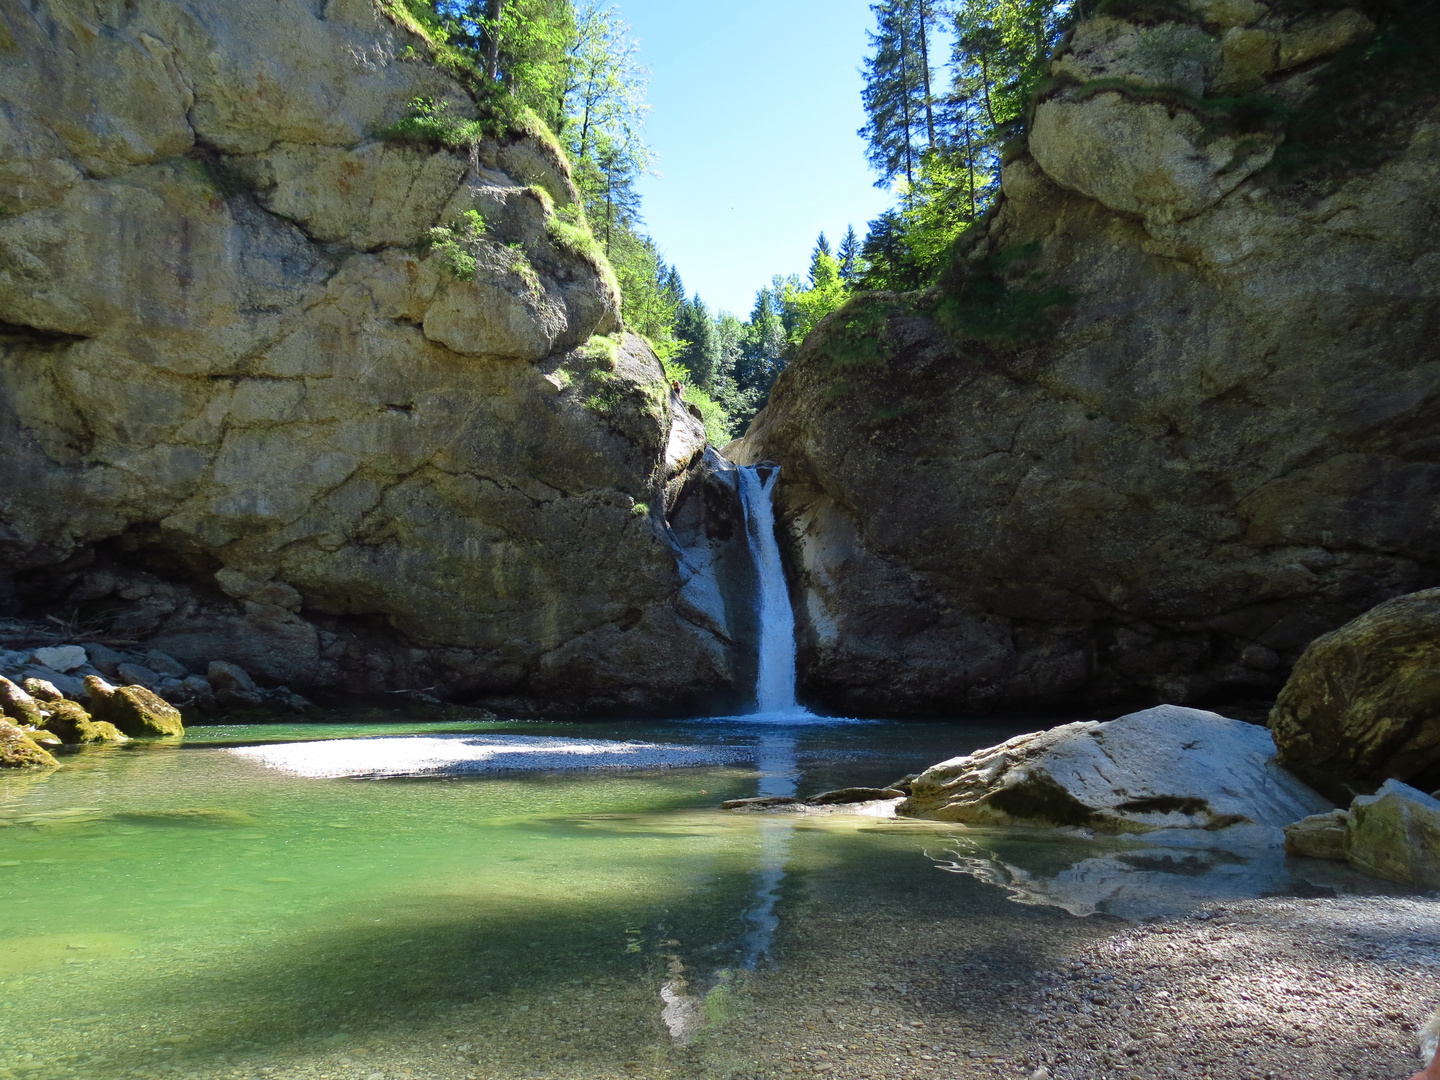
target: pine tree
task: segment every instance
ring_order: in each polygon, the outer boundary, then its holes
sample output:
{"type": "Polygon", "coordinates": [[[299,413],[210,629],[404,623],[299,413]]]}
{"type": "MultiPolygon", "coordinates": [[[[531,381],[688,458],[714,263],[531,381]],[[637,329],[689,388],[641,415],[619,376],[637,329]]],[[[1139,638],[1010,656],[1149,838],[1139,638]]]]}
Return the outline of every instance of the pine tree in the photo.
{"type": "Polygon", "coordinates": [[[766,395],[785,363],[788,344],[787,333],[775,294],[770,288],[762,288],[757,293],[757,298],[748,323],[749,330],[740,362],[737,366],[736,378],[740,388],[755,391],[758,396],[766,395]]]}
{"type": "Polygon", "coordinates": [[[840,265],[841,276],[848,286],[854,286],[859,276],[860,243],[854,228],[850,224],[842,241],[837,254],[840,265]]]}
{"type": "Polygon", "coordinates": [[[689,372],[697,386],[707,390],[713,388],[719,360],[719,351],[715,325],[705,304],[698,295],[681,305],[675,322],[675,337],[684,344],[675,359],[689,372]]]}
{"type": "Polygon", "coordinates": [[[930,88],[931,76],[928,54],[930,3],[926,0],[884,0],[871,6],[877,20],[877,30],[868,34],[874,53],[865,59],[865,85],[861,96],[869,120],[859,133],[869,141],[869,162],[881,175],[875,186],[884,187],[903,174],[907,185],[913,185],[921,154],[935,145],[936,138],[930,88]]]}
{"type": "Polygon", "coordinates": [[[822,230],[819,236],[812,255],[809,272],[809,278],[813,288],[817,281],[817,274],[821,272],[822,259],[833,259],[833,253],[828,240],[822,230]]]}
{"type": "Polygon", "coordinates": [[[635,149],[627,142],[603,135],[596,138],[594,158],[580,174],[585,179],[581,186],[587,202],[587,214],[608,256],[611,252],[617,230],[631,229],[640,222],[640,198],[635,186],[640,170],[635,149]]]}

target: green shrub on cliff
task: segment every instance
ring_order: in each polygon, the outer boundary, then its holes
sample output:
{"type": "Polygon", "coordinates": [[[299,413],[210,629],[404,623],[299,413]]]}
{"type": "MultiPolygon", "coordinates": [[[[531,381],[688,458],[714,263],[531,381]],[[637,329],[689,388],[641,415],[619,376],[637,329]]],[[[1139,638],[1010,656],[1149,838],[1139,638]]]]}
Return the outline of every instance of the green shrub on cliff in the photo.
{"type": "Polygon", "coordinates": [[[472,153],[477,145],[486,135],[486,125],[477,120],[468,120],[454,114],[448,101],[436,101],[426,98],[416,98],[410,102],[410,113],[385,131],[385,136],[391,140],[449,149],[464,153],[472,153]]]}
{"type": "Polygon", "coordinates": [[[464,212],[461,219],[447,227],[437,226],[428,230],[427,243],[430,251],[437,256],[447,271],[459,281],[473,281],[477,268],[477,260],[474,251],[475,243],[483,237],[486,225],[479,211],[469,210],[464,212]]]}

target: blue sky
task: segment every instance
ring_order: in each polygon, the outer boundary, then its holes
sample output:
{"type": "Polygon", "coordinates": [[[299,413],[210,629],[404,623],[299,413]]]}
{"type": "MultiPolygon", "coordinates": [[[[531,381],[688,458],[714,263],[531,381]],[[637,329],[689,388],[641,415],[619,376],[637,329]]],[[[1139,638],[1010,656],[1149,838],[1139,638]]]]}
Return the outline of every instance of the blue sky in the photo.
{"type": "Polygon", "coordinates": [[[663,175],[642,181],[644,230],[654,237],[667,260],[678,265],[689,293],[698,293],[709,307],[748,316],[756,290],[776,273],[805,273],[817,234],[823,229],[836,245],[850,223],[863,238],[866,223],[891,203],[865,161],[865,142],[856,133],[865,120],[860,101],[862,63],[873,18],[867,0],[618,0],[617,7],[641,43],[641,60],[651,71],[647,139],[659,157],[654,168],[663,175]]]}

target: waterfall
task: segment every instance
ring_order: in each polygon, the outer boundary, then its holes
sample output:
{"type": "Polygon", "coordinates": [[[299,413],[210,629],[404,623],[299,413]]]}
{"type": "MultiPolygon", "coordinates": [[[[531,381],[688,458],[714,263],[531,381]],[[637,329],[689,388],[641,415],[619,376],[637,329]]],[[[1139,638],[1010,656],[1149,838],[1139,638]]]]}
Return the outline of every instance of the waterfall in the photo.
{"type": "Polygon", "coordinates": [[[795,699],[796,672],[794,618],[776,537],[772,496],[780,468],[771,465],[768,480],[762,480],[758,466],[743,466],[738,469],[739,489],[745,516],[748,537],[759,583],[759,628],[758,671],[756,683],[757,711],[761,714],[804,714],[795,699]]]}

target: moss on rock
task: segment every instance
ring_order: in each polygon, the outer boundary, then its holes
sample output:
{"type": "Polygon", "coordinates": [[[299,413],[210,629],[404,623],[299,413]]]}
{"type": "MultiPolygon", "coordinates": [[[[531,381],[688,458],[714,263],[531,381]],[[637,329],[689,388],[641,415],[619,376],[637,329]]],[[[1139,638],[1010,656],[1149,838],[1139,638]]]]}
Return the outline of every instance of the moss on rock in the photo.
{"type": "Polygon", "coordinates": [[[90,743],[127,741],[127,736],[110,722],[94,720],[88,712],[76,702],[61,700],[45,706],[46,715],[43,724],[45,730],[54,734],[65,744],[78,745],[90,743]]]}
{"type": "Polygon", "coordinates": [[[89,676],[84,680],[90,696],[92,719],[112,724],[125,735],[133,737],[175,736],[184,735],[183,721],[179,710],[145,687],[134,685],[116,688],[96,676],[89,676]]]}
{"type": "Polygon", "coordinates": [[[9,679],[0,675],[0,714],[18,723],[37,727],[44,718],[39,705],[31,694],[9,679]]]}
{"type": "Polygon", "coordinates": [[[0,720],[0,768],[49,768],[58,767],[58,761],[36,741],[32,734],[9,720],[0,720]]]}

